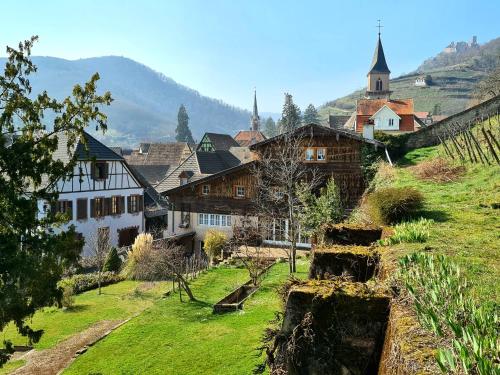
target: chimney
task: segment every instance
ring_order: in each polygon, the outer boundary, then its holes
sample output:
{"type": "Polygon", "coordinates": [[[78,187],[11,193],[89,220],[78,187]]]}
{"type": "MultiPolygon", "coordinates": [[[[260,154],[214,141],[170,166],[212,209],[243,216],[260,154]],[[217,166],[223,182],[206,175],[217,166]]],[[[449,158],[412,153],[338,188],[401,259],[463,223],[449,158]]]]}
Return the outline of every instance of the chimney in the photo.
{"type": "Polygon", "coordinates": [[[374,126],[373,121],[366,122],[368,123],[363,124],[363,138],[373,140],[374,138],[374,126]]]}

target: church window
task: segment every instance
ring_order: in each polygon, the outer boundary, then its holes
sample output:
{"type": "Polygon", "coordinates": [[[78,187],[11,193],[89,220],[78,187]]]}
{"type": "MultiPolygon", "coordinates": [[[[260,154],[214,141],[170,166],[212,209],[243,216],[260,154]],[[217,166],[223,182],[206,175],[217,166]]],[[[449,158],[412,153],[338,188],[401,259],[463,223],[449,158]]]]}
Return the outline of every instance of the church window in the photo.
{"type": "Polygon", "coordinates": [[[378,78],[376,82],[376,91],[382,91],[382,82],[380,78],[378,78]]]}

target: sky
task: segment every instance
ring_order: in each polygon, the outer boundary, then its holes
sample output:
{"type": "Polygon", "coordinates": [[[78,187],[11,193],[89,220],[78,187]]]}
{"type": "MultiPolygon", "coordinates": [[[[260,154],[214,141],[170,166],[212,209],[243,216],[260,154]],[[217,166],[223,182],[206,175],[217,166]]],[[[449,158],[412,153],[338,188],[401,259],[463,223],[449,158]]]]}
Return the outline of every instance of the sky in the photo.
{"type": "Polygon", "coordinates": [[[366,77],[377,39],[377,19],[382,22],[382,39],[387,61],[393,77],[412,71],[424,60],[438,53],[452,41],[469,40],[474,35],[483,43],[500,36],[500,0],[408,1],[316,0],[250,0],[137,0],[91,0],[52,1],[1,0],[0,56],[5,56],[5,45],[14,45],[32,35],[39,35],[40,39],[32,54],[72,59],[113,55],[124,56],[140,62],[201,93],[251,111],[254,87],[257,91],[260,112],[281,112],[284,91],[291,93],[296,103],[303,109],[310,103],[318,106],[366,85],[366,77]]]}

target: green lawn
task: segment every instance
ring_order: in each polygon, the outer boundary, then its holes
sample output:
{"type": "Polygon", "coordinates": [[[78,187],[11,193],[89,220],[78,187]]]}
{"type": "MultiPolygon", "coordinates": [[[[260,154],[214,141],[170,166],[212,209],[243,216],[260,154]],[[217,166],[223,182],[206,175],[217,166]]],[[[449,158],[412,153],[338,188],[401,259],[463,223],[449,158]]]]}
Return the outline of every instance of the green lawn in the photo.
{"type": "MultiPolygon", "coordinates": [[[[64,374],[86,374],[91,373],[114,374],[250,374],[256,363],[260,362],[255,349],[259,344],[263,331],[273,317],[275,311],[281,310],[280,302],[275,289],[288,278],[288,264],[282,263],[274,266],[264,280],[261,288],[246,302],[242,311],[217,315],[212,314],[212,305],[236,287],[249,279],[245,269],[220,267],[210,270],[193,282],[192,286],[195,296],[200,302],[180,302],[177,295],[160,300],[138,317],[118,329],[106,338],[98,343],[75,361],[64,374]]],[[[298,260],[298,276],[306,279],[309,263],[304,260],[298,260]]]]}
{"type": "Polygon", "coordinates": [[[424,194],[426,201],[423,216],[434,219],[435,223],[430,232],[430,239],[425,244],[402,244],[390,247],[400,255],[417,250],[425,250],[448,255],[462,267],[465,276],[473,283],[472,291],[475,298],[482,302],[500,301],[500,287],[498,281],[500,277],[500,210],[492,207],[493,203],[500,204],[500,168],[496,166],[468,165],[466,174],[459,181],[444,183],[417,180],[407,166],[416,164],[420,161],[437,156],[438,151],[436,147],[415,150],[407,154],[403,160],[404,165],[397,170],[396,186],[406,187],[412,186],[417,188],[424,194]]]}

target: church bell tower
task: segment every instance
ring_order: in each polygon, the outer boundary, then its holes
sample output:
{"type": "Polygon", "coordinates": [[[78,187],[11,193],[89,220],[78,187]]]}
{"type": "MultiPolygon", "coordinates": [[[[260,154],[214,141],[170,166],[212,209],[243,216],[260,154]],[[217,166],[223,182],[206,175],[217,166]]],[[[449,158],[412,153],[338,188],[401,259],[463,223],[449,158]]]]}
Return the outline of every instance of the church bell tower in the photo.
{"type": "Polygon", "coordinates": [[[254,96],[253,113],[251,119],[251,125],[250,130],[255,131],[259,131],[260,129],[260,118],[258,112],[256,94],[256,90],[254,90],[254,96]]]}
{"type": "Polygon", "coordinates": [[[388,99],[391,93],[389,86],[389,81],[390,71],[387,65],[381,41],[381,37],[380,28],[382,27],[379,19],[379,23],[378,41],[374,53],[370,69],[367,75],[368,81],[366,96],[367,99],[388,99]]]}

